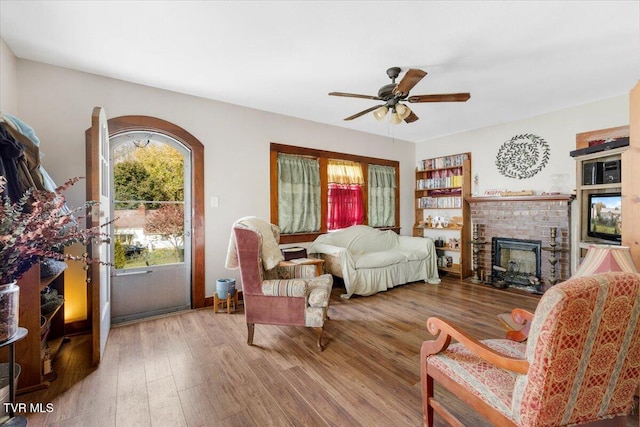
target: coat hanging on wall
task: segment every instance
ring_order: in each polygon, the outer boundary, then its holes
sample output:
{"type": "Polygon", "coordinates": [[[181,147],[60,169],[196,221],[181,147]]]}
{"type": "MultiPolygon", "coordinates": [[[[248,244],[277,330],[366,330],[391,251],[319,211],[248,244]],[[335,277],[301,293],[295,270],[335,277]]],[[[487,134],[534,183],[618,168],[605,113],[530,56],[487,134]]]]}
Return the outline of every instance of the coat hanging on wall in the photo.
{"type": "Polygon", "coordinates": [[[34,189],[52,191],[56,190],[56,184],[43,167],[41,163],[40,141],[32,127],[12,115],[0,113],[0,175],[4,176],[7,181],[8,196],[13,201],[17,201],[28,189],[34,189]]]}

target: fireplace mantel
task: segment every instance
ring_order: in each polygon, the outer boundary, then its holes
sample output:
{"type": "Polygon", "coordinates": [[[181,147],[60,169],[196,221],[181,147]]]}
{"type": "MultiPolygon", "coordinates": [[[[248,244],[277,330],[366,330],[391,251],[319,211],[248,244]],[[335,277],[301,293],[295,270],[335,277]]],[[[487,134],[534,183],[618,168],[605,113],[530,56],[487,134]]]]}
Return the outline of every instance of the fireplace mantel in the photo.
{"type": "Polygon", "coordinates": [[[466,200],[468,202],[492,202],[511,201],[515,202],[522,201],[538,201],[542,202],[551,201],[565,201],[569,202],[575,198],[575,195],[571,194],[550,194],[548,195],[540,195],[518,196],[481,196],[467,197],[466,200]]]}

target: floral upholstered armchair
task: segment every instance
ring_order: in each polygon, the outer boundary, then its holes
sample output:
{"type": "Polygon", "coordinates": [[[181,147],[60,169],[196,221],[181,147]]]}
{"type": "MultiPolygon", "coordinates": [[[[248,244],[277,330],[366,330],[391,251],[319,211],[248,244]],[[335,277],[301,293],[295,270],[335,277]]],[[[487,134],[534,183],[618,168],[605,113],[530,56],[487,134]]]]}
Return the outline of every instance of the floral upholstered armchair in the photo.
{"type": "Polygon", "coordinates": [[[327,315],[333,280],[330,273],[315,277],[315,266],[297,266],[285,268],[277,266],[278,256],[272,248],[270,255],[264,254],[268,250],[264,242],[274,239],[277,247],[279,232],[276,226],[267,223],[269,228],[263,224],[258,227],[253,223],[245,221],[234,224],[233,233],[238,261],[241,273],[244,307],[248,331],[248,344],[252,346],[255,324],[285,325],[311,327],[316,330],[318,350],[323,351],[322,338],[327,315]],[[273,259],[271,264],[263,262],[267,257],[273,259]]]}
{"type": "Polygon", "coordinates": [[[640,373],[640,276],[634,273],[612,272],[603,274],[573,278],[546,291],[533,315],[527,344],[503,339],[478,341],[439,318],[429,318],[427,325],[430,333],[437,335],[436,340],[424,341],[421,351],[421,374],[424,426],[432,426],[434,410],[452,425],[459,421],[434,398],[434,381],[446,388],[497,426],[625,425],[625,417],[631,410],[640,373]],[[459,343],[450,345],[452,338],[459,343]]]}

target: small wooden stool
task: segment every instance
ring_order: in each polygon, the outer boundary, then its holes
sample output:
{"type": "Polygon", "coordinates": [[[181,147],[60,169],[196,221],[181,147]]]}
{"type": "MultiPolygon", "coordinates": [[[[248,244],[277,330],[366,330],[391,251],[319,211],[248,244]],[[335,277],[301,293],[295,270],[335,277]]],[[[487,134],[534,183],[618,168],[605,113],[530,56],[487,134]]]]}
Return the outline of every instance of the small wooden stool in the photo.
{"type": "Polygon", "coordinates": [[[232,297],[228,292],[226,299],[220,299],[217,293],[218,292],[214,293],[214,302],[213,307],[214,309],[214,313],[217,313],[219,309],[225,310],[224,309],[226,303],[227,314],[231,314],[232,310],[232,306],[233,308],[234,312],[238,305],[238,291],[236,291],[232,297]]]}

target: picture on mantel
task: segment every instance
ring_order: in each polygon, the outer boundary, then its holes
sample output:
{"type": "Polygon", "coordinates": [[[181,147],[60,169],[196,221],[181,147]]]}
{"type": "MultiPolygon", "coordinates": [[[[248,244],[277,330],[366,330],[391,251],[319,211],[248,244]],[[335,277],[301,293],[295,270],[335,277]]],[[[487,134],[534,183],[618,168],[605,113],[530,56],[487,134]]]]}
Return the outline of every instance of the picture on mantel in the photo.
{"type": "Polygon", "coordinates": [[[547,164],[550,156],[550,150],[549,145],[545,140],[538,136],[533,134],[521,134],[514,137],[502,144],[496,156],[496,165],[500,173],[504,176],[510,178],[524,179],[532,177],[542,170],[547,164]]]}

